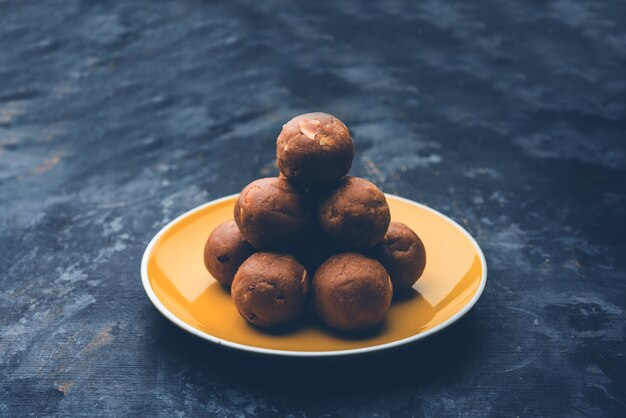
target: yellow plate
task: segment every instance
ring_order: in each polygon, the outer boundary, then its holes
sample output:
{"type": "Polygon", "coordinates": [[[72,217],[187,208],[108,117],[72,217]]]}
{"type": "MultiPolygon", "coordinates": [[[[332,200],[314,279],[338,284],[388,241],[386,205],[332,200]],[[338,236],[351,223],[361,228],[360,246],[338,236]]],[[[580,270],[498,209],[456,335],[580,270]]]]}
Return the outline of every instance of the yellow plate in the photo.
{"type": "Polygon", "coordinates": [[[482,251],[473,238],[460,226],[444,215],[423,205],[392,195],[387,195],[393,221],[404,222],[419,235],[426,248],[427,264],[423,275],[414,287],[415,293],[410,297],[394,302],[382,327],[373,335],[347,338],[329,332],[314,321],[306,321],[289,332],[267,333],[249,325],[239,315],[232,303],[228,292],[221,288],[206,270],[203,263],[203,249],[205,242],[213,228],[233,217],[233,206],[237,195],[232,195],[200,206],[182,215],[167,225],[152,239],[143,256],[141,269],[143,285],[150,299],[159,311],[178,326],[195,335],[215,343],[233,348],[260,353],[295,356],[330,356],[361,353],[385,349],[415,341],[439,331],[459,319],[476,303],[485,287],[487,268],[482,251]]]}

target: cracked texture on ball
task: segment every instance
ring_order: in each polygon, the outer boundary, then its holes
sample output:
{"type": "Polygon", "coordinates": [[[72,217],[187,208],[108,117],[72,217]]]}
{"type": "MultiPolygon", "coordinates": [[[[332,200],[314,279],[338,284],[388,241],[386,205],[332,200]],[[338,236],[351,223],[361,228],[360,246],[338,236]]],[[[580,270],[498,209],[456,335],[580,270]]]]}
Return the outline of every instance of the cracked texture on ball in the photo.
{"type": "Polygon", "coordinates": [[[348,331],[368,329],[377,325],[383,321],[390,306],[392,297],[393,289],[388,273],[378,261],[356,253],[344,253],[332,257],[320,266],[314,276],[312,283],[313,304],[317,314],[326,324],[335,329],[348,331]]]}
{"type": "Polygon", "coordinates": [[[295,187],[286,179],[276,177],[259,179],[251,183],[242,190],[235,204],[234,211],[234,218],[244,238],[256,248],[261,249],[278,249],[285,248],[296,242],[305,231],[310,217],[310,200],[304,192],[295,187]]]}
{"type": "Polygon", "coordinates": [[[358,251],[368,249],[379,243],[385,234],[389,225],[391,217],[384,193],[377,188],[372,182],[356,177],[345,177],[340,182],[337,187],[322,198],[318,210],[318,221],[323,232],[339,246],[345,249],[358,251]]]}
{"type": "Polygon", "coordinates": [[[355,151],[354,145],[348,129],[340,120],[331,115],[324,113],[309,113],[295,117],[285,124],[277,140],[276,154],[277,158],[277,166],[286,177],[300,185],[306,187],[333,183],[347,174],[351,166],[355,151]]]}
{"type": "Polygon", "coordinates": [[[231,288],[231,297],[240,315],[249,322],[260,327],[271,327],[287,324],[299,318],[305,311],[309,289],[309,278],[306,270],[293,256],[282,254],[266,252],[258,252],[249,257],[241,266],[236,275],[231,288]]]}

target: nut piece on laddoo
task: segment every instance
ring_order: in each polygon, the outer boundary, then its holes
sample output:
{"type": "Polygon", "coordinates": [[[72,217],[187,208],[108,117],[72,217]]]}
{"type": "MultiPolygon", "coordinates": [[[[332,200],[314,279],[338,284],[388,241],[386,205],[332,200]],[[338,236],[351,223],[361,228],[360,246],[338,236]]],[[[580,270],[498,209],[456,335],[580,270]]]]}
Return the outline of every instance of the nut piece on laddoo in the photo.
{"type": "Polygon", "coordinates": [[[358,251],[369,249],[381,241],[390,223],[390,211],[383,192],[378,189],[372,182],[356,177],[345,177],[339,183],[338,187],[323,197],[318,208],[318,221],[323,232],[339,246],[345,249],[358,251]]]}
{"type": "Polygon", "coordinates": [[[405,291],[411,288],[421,276],[425,268],[426,262],[426,254],[424,245],[416,233],[404,224],[397,222],[391,222],[387,231],[382,241],[372,249],[371,255],[383,264],[389,274],[395,291],[400,292],[405,291]]]}
{"type": "Polygon", "coordinates": [[[244,188],[236,201],[234,209],[234,218],[244,238],[256,248],[261,249],[275,249],[286,248],[295,242],[305,232],[310,216],[310,204],[308,196],[303,192],[291,185],[289,181],[282,178],[275,177],[273,178],[265,178],[254,181],[244,188]]]}
{"type": "Polygon", "coordinates": [[[231,287],[231,296],[240,315],[249,322],[260,327],[271,327],[287,324],[299,318],[303,313],[306,307],[309,288],[309,279],[305,268],[293,257],[289,255],[266,252],[258,252],[249,257],[239,268],[231,287]]]}
{"type": "Polygon", "coordinates": [[[287,178],[302,186],[306,187],[323,185],[335,182],[347,174],[351,166],[355,151],[354,145],[348,129],[340,120],[331,115],[324,113],[309,113],[295,117],[285,124],[277,140],[276,154],[278,168],[287,178]]]}
{"type": "Polygon", "coordinates": [[[356,253],[344,253],[332,257],[320,266],[314,276],[312,283],[313,304],[316,312],[322,321],[331,327],[339,330],[350,331],[362,330],[376,326],[383,321],[390,306],[393,292],[392,285],[388,273],[378,261],[356,253]]]}
{"type": "Polygon", "coordinates": [[[224,287],[230,287],[236,273],[241,264],[251,255],[255,252],[254,248],[244,239],[233,219],[221,224],[212,231],[204,247],[204,263],[207,269],[216,280],[224,287]]]}

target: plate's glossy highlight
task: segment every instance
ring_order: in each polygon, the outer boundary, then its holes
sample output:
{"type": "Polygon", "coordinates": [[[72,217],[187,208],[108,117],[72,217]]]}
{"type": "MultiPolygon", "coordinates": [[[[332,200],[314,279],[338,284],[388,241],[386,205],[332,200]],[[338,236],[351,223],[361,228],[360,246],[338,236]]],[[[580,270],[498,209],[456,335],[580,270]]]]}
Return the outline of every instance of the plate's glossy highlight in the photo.
{"type": "Polygon", "coordinates": [[[186,330],[216,343],[251,351],[274,354],[315,356],[346,354],[383,349],[422,338],[452,323],[473,306],[482,292],[486,281],[486,264],[481,250],[471,236],[461,227],[445,216],[427,207],[393,195],[387,195],[393,221],[403,222],[418,234],[426,246],[427,264],[423,275],[414,287],[414,293],[394,302],[384,324],[374,333],[359,337],[344,337],[328,331],[318,321],[308,320],[284,332],[268,333],[251,326],[240,317],[230,299],[230,294],[218,284],[205,269],[202,258],[204,244],[211,231],[222,222],[231,219],[236,196],[230,196],[199,207],[174,220],[157,234],[147,248],[142,261],[142,276],[145,289],[155,306],[168,318],[186,330]]]}

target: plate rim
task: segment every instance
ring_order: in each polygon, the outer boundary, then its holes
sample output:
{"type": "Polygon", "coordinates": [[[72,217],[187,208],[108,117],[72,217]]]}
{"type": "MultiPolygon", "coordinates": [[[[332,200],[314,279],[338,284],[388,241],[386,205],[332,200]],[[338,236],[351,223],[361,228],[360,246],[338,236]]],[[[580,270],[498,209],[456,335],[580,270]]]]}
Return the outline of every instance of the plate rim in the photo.
{"type": "Polygon", "coordinates": [[[209,206],[214,205],[238,196],[237,193],[209,201],[183,213],[172,220],[160,229],[150,241],[143,253],[141,264],[141,273],[143,288],[154,307],[169,320],[180,328],[198,337],[218,345],[235,349],[259,354],[296,357],[329,357],[360,354],[380,351],[408,344],[425,338],[443,330],[457,321],[473,308],[481,296],[485,288],[487,279],[487,264],[482,250],[472,235],[455,221],[442,213],[425,205],[397,195],[385,193],[385,195],[429,211],[449,222],[466,236],[475,248],[483,267],[479,287],[472,299],[455,314],[436,326],[426,331],[399,340],[367,347],[343,350],[321,351],[299,351],[270,349],[243,344],[221,339],[198,329],[186,323],[171,312],[159,299],[152,288],[148,275],[148,259],[154,247],[160,238],[175,224],[182,219],[209,206]]]}

